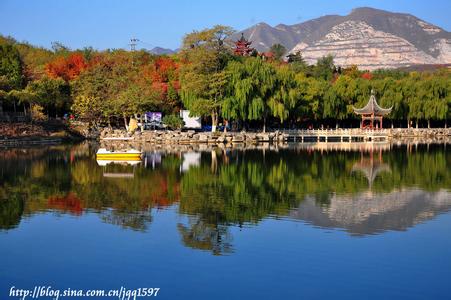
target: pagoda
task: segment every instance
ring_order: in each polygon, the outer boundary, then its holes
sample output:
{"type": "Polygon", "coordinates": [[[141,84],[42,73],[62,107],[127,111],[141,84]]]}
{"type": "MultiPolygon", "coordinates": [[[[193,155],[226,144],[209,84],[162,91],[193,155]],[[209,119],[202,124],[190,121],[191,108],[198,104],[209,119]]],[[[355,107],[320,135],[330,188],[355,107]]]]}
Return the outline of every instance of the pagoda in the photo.
{"type": "Polygon", "coordinates": [[[378,105],[375,95],[374,90],[371,90],[371,95],[369,100],[367,104],[362,108],[358,109],[353,107],[355,113],[362,116],[360,128],[366,129],[383,128],[382,124],[383,116],[388,115],[391,111],[393,107],[387,108],[383,108],[378,105]]]}
{"type": "Polygon", "coordinates": [[[243,32],[241,35],[241,38],[235,42],[234,54],[240,56],[249,56],[254,50],[255,49],[250,47],[250,45],[253,43],[245,39],[243,32]]]}

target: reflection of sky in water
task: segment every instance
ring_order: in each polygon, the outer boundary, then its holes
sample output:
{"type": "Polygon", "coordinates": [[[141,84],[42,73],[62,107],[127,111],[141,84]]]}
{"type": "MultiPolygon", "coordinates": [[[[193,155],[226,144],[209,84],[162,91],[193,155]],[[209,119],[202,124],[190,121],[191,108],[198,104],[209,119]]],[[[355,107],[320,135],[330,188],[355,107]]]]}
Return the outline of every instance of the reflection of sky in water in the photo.
{"type": "Polygon", "coordinates": [[[99,165],[95,160],[95,148],[84,144],[72,147],[61,146],[41,149],[7,150],[0,152],[0,257],[5,258],[0,265],[0,294],[4,295],[11,285],[27,287],[45,284],[61,288],[108,288],[156,286],[162,289],[160,298],[226,299],[241,298],[279,299],[284,298],[330,298],[339,295],[348,298],[383,299],[392,298],[422,299],[445,298],[450,294],[447,281],[451,273],[450,237],[451,213],[449,151],[440,146],[410,150],[404,147],[385,150],[353,152],[296,149],[273,151],[250,150],[244,151],[228,150],[173,152],[147,151],[139,164],[114,163],[99,165]]]}

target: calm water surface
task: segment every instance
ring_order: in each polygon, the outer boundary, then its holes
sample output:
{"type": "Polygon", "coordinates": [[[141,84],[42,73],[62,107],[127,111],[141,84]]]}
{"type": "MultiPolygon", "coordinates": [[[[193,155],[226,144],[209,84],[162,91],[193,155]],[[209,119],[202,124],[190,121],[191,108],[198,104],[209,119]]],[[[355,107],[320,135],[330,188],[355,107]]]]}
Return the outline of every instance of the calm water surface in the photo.
{"type": "Polygon", "coordinates": [[[148,151],[141,163],[134,165],[109,164],[103,167],[95,161],[95,145],[83,145],[0,150],[0,299],[6,299],[11,286],[31,289],[37,284],[62,289],[104,289],[161,287],[158,299],[325,299],[333,298],[360,299],[451,299],[451,145],[395,146],[390,150],[340,151],[324,151],[308,149],[173,151],[148,151]]]}

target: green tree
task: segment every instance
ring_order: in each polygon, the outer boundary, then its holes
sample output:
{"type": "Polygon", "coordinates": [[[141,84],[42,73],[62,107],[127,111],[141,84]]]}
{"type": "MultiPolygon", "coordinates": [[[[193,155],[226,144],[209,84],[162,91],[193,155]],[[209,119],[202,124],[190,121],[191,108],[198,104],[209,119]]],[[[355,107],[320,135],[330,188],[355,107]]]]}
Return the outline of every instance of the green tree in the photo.
{"type": "Polygon", "coordinates": [[[223,70],[228,62],[231,58],[231,44],[229,37],[234,31],[229,27],[218,25],[215,27],[198,32],[196,31],[185,36],[183,43],[182,57],[187,63],[182,66],[180,75],[181,85],[181,98],[185,106],[190,110],[192,114],[203,116],[210,115],[212,120],[212,131],[215,131],[217,126],[221,108],[224,100],[227,80],[227,75],[223,70]]]}
{"type": "MultiPolygon", "coordinates": [[[[143,124],[143,113],[147,111],[156,110],[157,106],[158,93],[146,93],[136,84],[130,82],[129,86],[124,89],[118,94],[116,99],[113,102],[113,109],[117,114],[122,113],[126,129],[128,129],[128,123],[127,118],[132,116],[140,120],[141,124],[143,124]]],[[[141,126],[141,131],[143,130],[143,126],[141,126]]]]}
{"type": "Polygon", "coordinates": [[[51,114],[55,116],[61,115],[70,109],[71,103],[70,92],[70,88],[68,84],[62,79],[58,78],[57,79],[46,77],[41,78],[41,79],[30,82],[26,87],[26,91],[33,95],[33,102],[42,106],[47,112],[47,114],[51,114]]]}
{"type": "Polygon", "coordinates": [[[314,68],[314,76],[317,78],[327,80],[331,80],[333,76],[333,73],[335,68],[332,54],[321,58],[317,60],[317,63],[314,68]]]}
{"type": "Polygon", "coordinates": [[[283,57],[287,51],[287,49],[281,44],[278,43],[271,46],[269,51],[274,54],[274,58],[277,60],[282,60],[283,58],[283,57]]]}
{"type": "Polygon", "coordinates": [[[238,61],[233,61],[227,66],[226,70],[230,78],[227,91],[228,95],[223,104],[223,116],[227,118],[246,121],[251,120],[263,120],[263,131],[266,132],[266,121],[268,117],[273,117],[277,118],[282,122],[288,118],[290,109],[295,107],[299,95],[296,87],[295,74],[286,66],[276,68],[276,67],[260,58],[249,57],[242,62],[238,61]]]}
{"type": "Polygon", "coordinates": [[[244,60],[244,62],[236,61],[229,63],[226,70],[230,77],[228,88],[228,96],[223,104],[223,113],[224,117],[232,119],[245,121],[250,120],[263,120],[265,129],[266,120],[270,113],[270,108],[268,103],[274,92],[276,87],[276,72],[274,67],[260,58],[251,57],[244,60]]]}
{"type": "Polygon", "coordinates": [[[292,53],[287,56],[288,58],[287,62],[288,62],[292,70],[296,73],[306,73],[309,71],[309,67],[308,65],[302,56],[301,52],[299,51],[294,54],[292,53]]]}
{"type": "Polygon", "coordinates": [[[184,122],[180,116],[176,115],[167,115],[163,117],[162,122],[168,127],[172,129],[180,129],[183,127],[184,123],[184,122]]]}
{"type": "Polygon", "coordinates": [[[15,46],[10,44],[2,44],[0,47],[0,76],[4,76],[2,80],[4,90],[21,89],[23,84],[23,67],[21,58],[19,52],[15,46]]]}
{"type": "Polygon", "coordinates": [[[437,76],[433,77],[427,76],[429,77],[425,78],[418,82],[419,87],[418,90],[419,97],[423,102],[424,117],[427,121],[429,129],[431,127],[430,122],[432,120],[445,120],[448,114],[449,104],[449,100],[448,91],[450,83],[450,79],[446,80],[445,78],[437,76]]]}

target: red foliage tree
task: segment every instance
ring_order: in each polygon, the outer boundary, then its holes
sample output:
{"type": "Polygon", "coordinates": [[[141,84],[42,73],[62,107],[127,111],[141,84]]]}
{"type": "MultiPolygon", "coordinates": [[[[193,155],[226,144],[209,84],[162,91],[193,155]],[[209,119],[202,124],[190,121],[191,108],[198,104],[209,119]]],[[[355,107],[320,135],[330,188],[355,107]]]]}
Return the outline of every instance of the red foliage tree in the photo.
{"type": "Polygon", "coordinates": [[[362,74],[361,77],[362,78],[367,80],[371,80],[373,77],[373,76],[370,72],[366,72],[362,74]]]}
{"type": "Polygon", "coordinates": [[[61,56],[46,65],[46,70],[48,77],[56,78],[60,77],[66,81],[74,80],[82,71],[86,69],[88,65],[85,59],[82,54],[78,53],[74,53],[66,57],[61,56]]]}
{"type": "Polygon", "coordinates": [[[158,57],[154,62],[145,72],[150,78],[152,82],[152,86],[157,90],[161,91],[162,94],[166,94],[168,90],[169,83],[172,83],[172,86],[179,86],[178,82],[178,70],[179,66],[174,60],[168,57],[158,57]]]}
{"type": "Polygon", "coordinates": [[[158,58],[149,65],[145,66],[143,70],[143,78],[146,82],[146,84],[150,84],[151,89],[160,95],[162,108],[164,110],[170,110],[177,106],[178,100],[178,91],[180,88],[179,77],[179,64],[171,58],[163,56],[158,58]]]}

